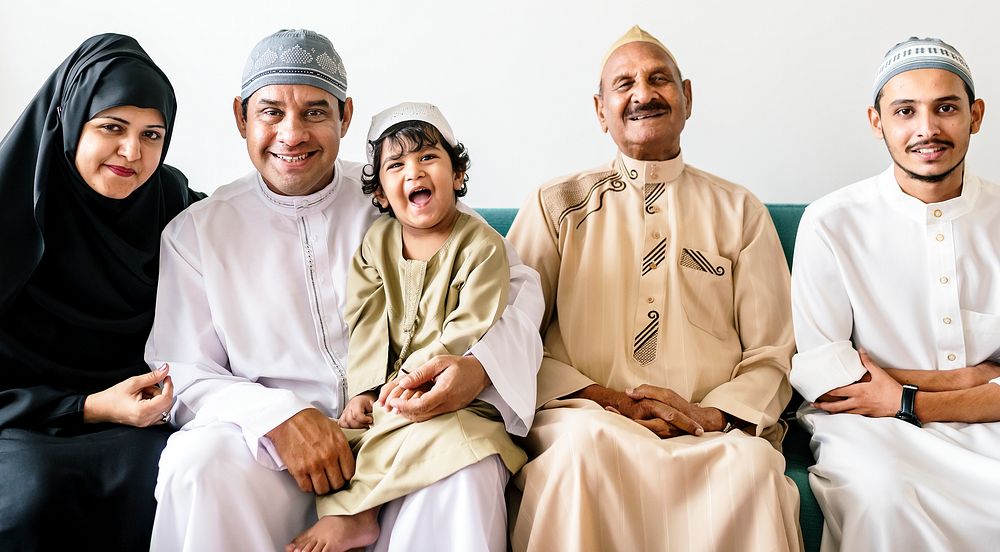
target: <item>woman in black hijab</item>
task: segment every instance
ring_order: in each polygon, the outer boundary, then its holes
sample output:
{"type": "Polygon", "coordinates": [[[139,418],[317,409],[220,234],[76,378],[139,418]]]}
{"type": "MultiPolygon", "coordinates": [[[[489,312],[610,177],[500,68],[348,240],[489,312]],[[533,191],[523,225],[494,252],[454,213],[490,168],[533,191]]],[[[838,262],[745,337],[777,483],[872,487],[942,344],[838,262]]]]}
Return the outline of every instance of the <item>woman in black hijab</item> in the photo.
{"type": "Polygon", "coordinates": [[[148,548],[155,503],[153,495],[159,455],[170,432],[166,420],[172,401],[172,388],[166,368],[150,371],[142,354],[153,321],[160,233],[170,219],[202,195],[190,190],[182,173],[162,163],[173,129],[177,101],[169,81],[133,38],[107,33],[88,39],[54,71],[0,144],[0,544],[18,550],[88,549],[137,550],[148,548]]]}

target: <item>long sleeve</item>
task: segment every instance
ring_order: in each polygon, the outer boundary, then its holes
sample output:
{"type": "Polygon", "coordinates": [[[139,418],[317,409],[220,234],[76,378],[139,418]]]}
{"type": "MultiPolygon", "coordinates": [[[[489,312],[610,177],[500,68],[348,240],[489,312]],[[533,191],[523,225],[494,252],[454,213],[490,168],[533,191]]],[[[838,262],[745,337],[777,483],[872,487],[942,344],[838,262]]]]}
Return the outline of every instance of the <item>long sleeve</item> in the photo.
{"type": "Polygon", "coordinates": [[[347,286],[348,294],[344,318],[349,328],[348,395],[353,397],[384,383],[387,377],[390,341],[388,333],[387,302],[382,278],[373,262],[369,241],[365,239],[353,258],[348,274],[347,286]]]}
{"type": "Polygon", "coordinates": [[[790,319],[789,274],[777,233],[765,207],[758,202],[748,200],[744,222],[744,245],[733,265],[734,311],[737,328],[743,348],[741,360],[733,369],[734,378],[716,387],[703,398],[700,405],[715,407],[756,425],[758,434],[775,424],[791,396],[791,389],[787,378],[794,342],[790,319]]]}
{"type": "MultiPolygon", "coordinates": [[[[146,362],[153,366],[169,362],[175,387],[176,400],[173,410],[173,421],[179,425],[191,423],[202,425],[216,421],[233,423],[241,428],[248,447],[257,460],[277,468],[283,465],[265,434],[304,408],[310,408],[309,403],[287,389],[265,387],[260,383],[233,373],[231,369],[224,336],[213,320],[212,303],[206,291],[205,277],[201,270],[201,247],[195,225],[190,217],[183,213],[163,232],[155,321],[146,349],[146,362]]],[[[247,305],[246,317],[254,317],[252,305],[247,305]]]]}
{"type": "MultiPolygon", "coordinates": [[[[479,395],[480,399],[494,406],[501,414],[508,432],[520,436],[526,435],[534,419],[536,398],[536,380],[543,353],[541,338],[538,330],[543,316],[544,300],[538,274],[530,265],[523,263],[511,243],[504,239],[510,275],[510,282],[507,293],[507,304],[500,318],[486,334],[467,352],[480,361],[492,383],[479,395]]],[[[482,220],[480,216],[460,202],[459,209],[482,220]]]]}
{"type": "Polygon", "coordinates": [[[538,373],[537,406],[579,390],[595,383],[572,365],[558,330],[558,315],[555,307],[561,263],[556,230],[549,224],[540,190],[534,193],[518,213],[509,233],[509,240],[521,255],[525,264],[537,271],[544,302],[544,309],[539,328],[546,335],[544,355],[538,373]]]}
{"type": "Polygon", "coordinates": [[[0,391],[0,429],[14,427],[45,431],[52,434],[58,433],[62,429],[78,426],[83,423],[83,406],[87,395],[78,391],[61,390],[47,386],[30,386],[32,387],[7,389],[0,391]]]}
{"type": "Polygon", "coordinates": [[[851,341],[854,324],[853,308],[833,251],[820,234],[812,210],[806,209],[798,229],[793,265],[792,290],[792,315],[798,352],[792,359],[791,383],[807,400],[812,401],[832,389],[855,382],[866,372],[851,341]]]}

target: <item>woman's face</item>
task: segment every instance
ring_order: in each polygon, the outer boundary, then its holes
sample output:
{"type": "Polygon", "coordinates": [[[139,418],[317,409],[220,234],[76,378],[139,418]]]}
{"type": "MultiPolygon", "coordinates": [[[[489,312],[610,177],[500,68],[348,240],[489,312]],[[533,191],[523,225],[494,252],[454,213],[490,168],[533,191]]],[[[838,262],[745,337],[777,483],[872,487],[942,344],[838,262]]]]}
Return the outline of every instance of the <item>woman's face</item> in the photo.
{"type": "Polygon", "coordinates": [[[88,185],[97,192],[106,197],[120,199],[128,196],[148,180],[159,164],[163,151],[163,142],[166,129],[162,114],[155,109],[126,106],[116,106],[101,111],[85,124],[80,136],[75,159],[76,169],[88,185]]]}

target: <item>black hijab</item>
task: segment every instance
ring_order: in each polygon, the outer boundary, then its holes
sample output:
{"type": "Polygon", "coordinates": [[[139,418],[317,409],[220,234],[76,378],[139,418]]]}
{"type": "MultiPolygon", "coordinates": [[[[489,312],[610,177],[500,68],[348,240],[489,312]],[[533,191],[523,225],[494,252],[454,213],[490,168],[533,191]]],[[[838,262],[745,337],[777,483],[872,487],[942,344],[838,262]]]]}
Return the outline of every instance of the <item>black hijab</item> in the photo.
{"type": "Polygon", "coordinates": [[[87,39],[50,76],[0,144],[0,392],[37,385],[81,392],[97,391],[146,370],[142,351],[153,322],[160,233],[169,220],[200,196],[188,189],[186,178],[178,170],[162,164],[174,126],[176,100],[170,82],[133,38],[114,34],[104,34],[87,39]],[[102,110],[123,105],[157,109],[166,121],[162,153],[157,169],[145,183],[123,200],[104,197],[89,187],[75,168],[76,148],[85,123],[102,110]]]}

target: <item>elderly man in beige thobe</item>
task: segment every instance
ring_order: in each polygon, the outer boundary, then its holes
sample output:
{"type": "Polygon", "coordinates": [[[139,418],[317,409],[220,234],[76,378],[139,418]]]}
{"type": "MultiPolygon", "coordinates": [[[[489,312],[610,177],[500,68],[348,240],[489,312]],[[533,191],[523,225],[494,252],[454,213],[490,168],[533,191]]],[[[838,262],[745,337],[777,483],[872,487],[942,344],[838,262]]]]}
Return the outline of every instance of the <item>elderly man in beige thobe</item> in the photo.
{"type": "Polygon", "coordinates": [[[610,133],[620,152],[610,163],[542,185],[521,210],[508,236],[524,260],[540,273],[547,308],[542,328],[546,350],[538,381],[539,412],[524,444],[531,460],[515,480],[523,495],[512,528],[512,549],[519,550],[800,550],[797,488],[784,474],[784,460],[779,450],[785,427],[778,417],[792,394],[787,379],[793,347],[789,298],[789,274],[778,238],[766,207],[744,188],[684,164],[679,137],[691,112],[692,92],[667,47],[636,26],[614,44],[605,59],[594,107],[603,130],[610,133]]]}

